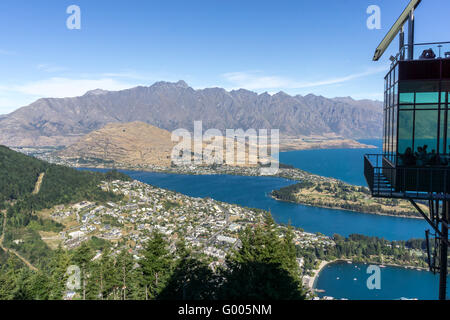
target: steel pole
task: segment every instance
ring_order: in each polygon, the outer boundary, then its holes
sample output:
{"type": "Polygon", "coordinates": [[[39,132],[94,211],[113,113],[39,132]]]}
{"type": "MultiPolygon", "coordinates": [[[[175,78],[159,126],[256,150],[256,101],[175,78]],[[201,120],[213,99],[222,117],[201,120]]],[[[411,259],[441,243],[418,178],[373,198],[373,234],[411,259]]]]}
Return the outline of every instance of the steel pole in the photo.
{"type": "Polygon", "coordinates": [[[444,207],[442,213],[441,233],[442,233],[440,244],[441,244],[440,253],[440,275],[439,296],[439,300],[446,300],[447,281],[448,257],[448,246],[447,241],[443,241],[448,239],[448,218],[449,202],[444,200],[444,207]]]}

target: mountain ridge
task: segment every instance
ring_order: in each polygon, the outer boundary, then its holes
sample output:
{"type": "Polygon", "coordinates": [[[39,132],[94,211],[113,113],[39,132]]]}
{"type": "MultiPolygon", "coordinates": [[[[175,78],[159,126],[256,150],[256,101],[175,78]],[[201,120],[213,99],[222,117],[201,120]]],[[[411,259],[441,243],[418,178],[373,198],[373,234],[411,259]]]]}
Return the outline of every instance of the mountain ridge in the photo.
{"type": "Polygon", "coordinates": [[[289,136],[332,135],[355,139],[380,137],[382,129],[382,103],[370,100],[357,100],[345,98],[337,98],[331,99],[310,94],[305,96],[291,96],[283,92],[272,95],[265,93],[258,93],[243,89],[228,91],[222,88],[209,88],[196,90],[181,80],[175,83],[161,81],[147,87],[143,86],[117,91],[108,91],[100,89],[91,90],[82,96],[71,98],[43,98],[0,118],[0,144],[11,146],[62,146],[72,144],[86,134],[113,122],[125,123],[139,121],[170,131],[180,128],[193,130],[194,121],[203,120],[203,129],[216,128],[220,130],[231,129],[280,129],[280,134],[289,136]]]}

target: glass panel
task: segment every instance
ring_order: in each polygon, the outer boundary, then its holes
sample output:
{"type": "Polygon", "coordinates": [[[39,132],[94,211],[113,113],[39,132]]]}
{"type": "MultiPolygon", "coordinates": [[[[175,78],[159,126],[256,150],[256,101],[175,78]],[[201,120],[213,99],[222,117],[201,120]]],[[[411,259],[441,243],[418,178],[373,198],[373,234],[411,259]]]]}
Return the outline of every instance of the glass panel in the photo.
{"type": "Polygon", "coordinates": [[[444,153],[450,153],[450,118],[450,111],[447,111],[447,133],[446,148],[446,152],[444,153]]]}
{"type": "MultiPolygon", "coordinates": [[[[414,143],[415,151],[417,152],[419,147],[423,147],[427,146],[426,150],[423,152],[428,154],[434,150],[436,152],[437,147],[438,115],[438,110],[416,110],[415,119],[414,143]]],[[[422,160],[427,161],[424,157],[422,160]]]]}
{"type": "Polygon", "coordinates": [[[398,103],[398,86],[396,83],[394,86],[394,93],[393,91],[394,99],[394,105],[397,105],[398,103]]]}
{"type": "Polygon", "coordinates": [[[439,101],[439,93],[437,92],[416,92],[416,103],[438,103],[439,101]]]}
{"type": "Polygon", "coordinates": [[[395,108],[394,107],[393,120],[393,137],[392,146],[393,154],[396,154],[397,152],[397,110],[399,109],[395,108]]]}
{"type": "Polygon", "coordinates": [[[394,104],[394,87],[392,87],[390,91],[391,96],[390,103],[391,108],[394,104]]]}
{"type": "Polygon", "coordinates": [[[395,109],[393,106],[391,109],[391,142],[390,140],[391,148],[390,150],[393,155],[395,151],[394,146],[394,139],[396,139],[396,137],[394,135],[395,119],[394,114],[395,109]]]}
{"type": "Polygon", "coordinates": [[[438,109],[439,104],[416,104],[416,109],[438,109]]]}
{"type": "Polygon", "coordinates": [[[447,141],[445,141],[446,145],[446,149],[445,153],[449,154],[450,152],[450,110],[447,110],[447,141]]]}
{"type": "Polygon", "coordinates": [[[390,147],[391,137],[391,110],[389,107],[387,117],[388,122],[387,133],[387,152],[389,155],[391,151],[390,147]]]}
{"type": "Polygon", "coordinates": [[[390,89],[388,89],[387,94],[387,102],[386,107],[389,108],[390,106],[390,89]]]}
{"type": "Polygon", "coordinates": [[[408,92],[406,93],[400,93],[399,96],[399,103],[414,104],[414,93],[412,92],[408,92]]]}
{"type": "Polygon", "coordinates": [[[387,112],[385,108],[383,116],[384,116],[384,117],[383,121],[384,119],[383,134],[383,153],[387,152],[386,151],[386,140],[387,124],[386,118],[387,112]]]}
{"type": "Polygon", "coordinates": [[[440,82],[438,81],[426,81],[421,80],[417,81],[403,81],[399,82],[400,90],[400,92],[412,92],[431,93],[435,93],[440,91],[440,82]]]}
{"type": "Polygon", "coordinates": [[[414,109],[414,105],[400,105],[399,107],[401,110],[410,109],[410,110],[414,109]]]}
{"type": "Polygon", "coordinates": [[[390,121],[390,117],[391,111],[390,113],[390,109],[391,108],[387,109],[387,113],[386,117],[387,121],[386,132],[386,153],[389,154],[390,154],[390,125],[391,125],[390,121]]]}
{"type": "Polygon", "coordinates": [[[439,149],[438,153],[442,154],[445,153],[446,153],[445,140],[444,142],[445,134],[445,129],[446,131],[445,124],[445,115],[446,111],[441,111],[440,114],[440,136],[439,145],[439,149]]]}
{"type": "Polygon", "coordinates": [[[395,82],[399,81],[398,80],[399,67],[398,63],[395,68],[395,72],[394,77],[395,82]]]}
{"type": "Polygon", "coordinates": [[[413,111],[400,111],[399,114],[398,140],[398,151],[400,154],[404,154],[407,148],[411,148],[412,152],[413,144],[413,111]]]}

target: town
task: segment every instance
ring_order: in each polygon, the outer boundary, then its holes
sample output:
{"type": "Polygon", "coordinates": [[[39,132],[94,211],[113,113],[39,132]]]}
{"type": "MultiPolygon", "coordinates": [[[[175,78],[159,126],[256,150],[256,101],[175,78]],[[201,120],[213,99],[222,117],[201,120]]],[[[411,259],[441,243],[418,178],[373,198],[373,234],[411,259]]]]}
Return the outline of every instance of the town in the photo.
{"type": "MultiPolygon", "coordinates": [[[[170,250],[175,251],[177,241],[182,238],[191,249],[205,258],[213,269],[225,262],[226,255],[230,250],[239,248],[240,242],[238,238],[239,231],[248,226],[262,223],[264,218],[264,211],[256,209],[250,209],[209,199],[192,198],[181,194],[151,186],[137,181],[127,182],[118,180],[111,182],[105,182],[100,186],[103,190],[125,195],[123,200],[118,203],[109,202],[103,203],[94,203],[85,201],[67,206],[57,206],[51,210],[39,213],[62,224],[66,227],[64,231],[51,235],[47,233],[41,237],[50,247],[55,248],[61,244],[68,249],[76,248],[83,242],[95,237],[112,242],[118,251],[126,246],[138,261],[141,257],[140,252],[153,231],[161,232],[170,243],[170,250]]],[[[294,229],[295,239],[295,244],[304,248],[313,248],[334,246],[334,242],[331,238],[294,229]]],[[[278,226],[281,235],[285,232],[287,226],[278,226]]],[[[304,262],[299,257],[298,262],[301,268],[304,262]]]]}

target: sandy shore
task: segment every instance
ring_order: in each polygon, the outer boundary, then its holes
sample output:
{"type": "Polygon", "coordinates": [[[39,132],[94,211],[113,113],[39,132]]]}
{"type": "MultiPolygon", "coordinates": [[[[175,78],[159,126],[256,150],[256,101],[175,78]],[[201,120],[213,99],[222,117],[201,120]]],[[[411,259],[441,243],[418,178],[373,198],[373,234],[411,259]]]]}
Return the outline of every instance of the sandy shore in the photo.
{"type": "Polygon", "coordinates": [[[313,271],[313,276],[309,278],[309,280],[307,284],[308,287],[311,291],[312,293],[314,290],[314,284],[319,274],[322,270],[324,268],[329,264],[334,262],[332,261],[328,261],[322,260],[324,261],[321,261],[318,267],[318,268],[313,271]]]}

